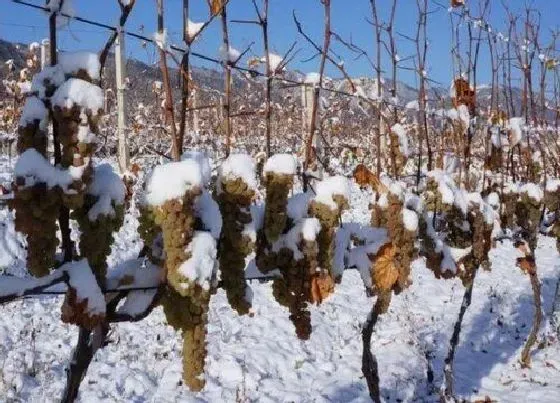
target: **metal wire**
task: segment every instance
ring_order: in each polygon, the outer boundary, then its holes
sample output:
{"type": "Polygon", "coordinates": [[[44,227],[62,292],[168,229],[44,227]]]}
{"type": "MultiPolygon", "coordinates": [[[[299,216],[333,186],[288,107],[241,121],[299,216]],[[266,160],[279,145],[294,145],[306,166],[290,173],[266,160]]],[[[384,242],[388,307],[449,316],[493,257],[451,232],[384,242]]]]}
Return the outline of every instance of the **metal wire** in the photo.
{"type": "MultiPolygon", "coordinates": [[[[407,109],[403,106],[395,105],[386,100],[373,98],[348,92],[320,86],[319,89],[323,91],[362,100],[374,105],[389,105],[397,109],[407,109]]],[[[78,16],[74,16],[61,12],[57,13],[64,17],[83,23],[106,29],[116,33],[119,28],[108,24],[102,23],[78,16]]],[[[224,61],[200,53],[191,51],[171,44],[169,48],[180,53],[184,53],[188,51],[190,55],[202,60],[223,66],[224,61]]],[[[234,65],[230,65],[230,68],[241,72],[250,74],[253,77],[267,77],[267,74],[254,69],[247,68],[234,65]]],[[[274,75],[270,79],[298,86],[314,86],[314,84],[303,81],[294,80],[274,75]]],[[[147,36],[124,30],[122,30],[123,34],[133,38],[154,44],[156,44],[155,40],[147,36]]],[[[49,12],[51,11],[46,7],[30,3],[23,0],[12,0],[14,3],[49,12]]]]}

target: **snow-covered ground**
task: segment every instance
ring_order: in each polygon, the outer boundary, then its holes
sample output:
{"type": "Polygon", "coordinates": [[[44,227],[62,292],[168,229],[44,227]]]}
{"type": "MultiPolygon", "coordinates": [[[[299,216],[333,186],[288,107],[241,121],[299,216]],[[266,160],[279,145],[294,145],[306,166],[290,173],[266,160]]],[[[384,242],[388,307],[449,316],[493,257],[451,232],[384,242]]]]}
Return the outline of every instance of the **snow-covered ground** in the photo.
{"type": "MultiPolygon", "coordinates": [[[[309,341],[298,341],[286,310],[274,301],[270,284],[253,283],[255,316],[240,317],[228,306],[224,291],[220,290],[211,301],[205,390],[193,395],[181,382],[181,336],[166,324],[161,307],[140,323],[115,324],[110,334],[110,344],[97,353],[82,384],[79,400],[83,402],[111,401],[156,402],[231,402],[242,401],[275,402],[360,402],[369,400],[367,388],[361,373],[361,328],[374,300],[367,297],[358,272],[348,271],[332,296],[319,307],[312,307],[313,333],[309,341]]],[[[518,360],[532,322],[533,306],[529,278],[515,267],[515,254],[512,244],[506,241],[491,252],[492,272],[481,272],[476,279],[472,305],[467,312],[455,363],[456,389],[460,396],[473,401],[487,397],[502,402],[560,402],[560,347],[545,324],[539,338],[543,342],[532,356],[532,369],[521,369],[518,360]]],[[[443,364],[452,330],[462,300],[463,288],[459,280],[436,280],[420,259],[413,264],[413,286],[394,298],[389,312],[379,320],[373,337],[372,350],[377,355],[380,371],[382,395],[386,401],[439,401],[438,389],[442,382],[443,364]]],[[[22,401],[39,402],[59,401],[65,385],[65,370],[78,334],[76,327],[60,323],[61,296],[45,296],[20,300],[0,307],[0,402],[22,401]]],[[[560,262],[553,239],[540,238],[537,259],[542,288],[543,309],[548,323],[554,291],[560,274],[560,262]]],[[[0,266],[20,274],[24,255],[19,237],[14,233],[11,213],[0,207],[0,266]]],[[[128,214],[110,258],[111,265],[136,255],[141,245],[136,232],[137,219],[128,214]]],[[[343,217],[345,221],[368,222],[367,197],[354,187],[352,195],[352,210],[343,217]]],[[[0,163],[0,181],[9,180],[8,165],[4,159],[0,163]]]]}

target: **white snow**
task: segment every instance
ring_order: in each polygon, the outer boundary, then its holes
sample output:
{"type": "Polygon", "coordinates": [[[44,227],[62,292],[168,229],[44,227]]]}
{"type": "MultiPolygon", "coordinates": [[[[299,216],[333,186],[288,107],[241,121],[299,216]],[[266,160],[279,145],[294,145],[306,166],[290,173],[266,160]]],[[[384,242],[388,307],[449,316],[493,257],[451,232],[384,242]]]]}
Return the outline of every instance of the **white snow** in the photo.
{"type": "MultiPolygon", "coordinates": [[[[229,306],[225,292],[220,289],[212,297],[208,313],[207,356],[205,372],[206,386],[201,392],[191,392],[181,382],[181,334],[168,325],[160,306],[146,318],[136,323],[122,323],[112,327],[110,343],[97,352],[80,387],[79,401],[205,401],[234,402],[238,400],[277,402],[369,402],[367,385],[361,373],[362,353],[361,329],[376,299],[366,295],[359,270],[346,270],[333,295],[319,306],[309,306],[313,331],[309,342],[297,340],[287,309],[272,299],[272,283],[253,283],[253,317],[237,315],[229,306]]],[[[510,241],[499,242],[490,253],[492,272],[478,271],[470,308],[465,315],[454,364],[455,394],[456,400],[483,401],[486,396],[501,402],[532,402],[555,403],[560,400],[560,343],[549,323],[560,271],[554,238],[539,236],[536,257],[542,290],[542,309],[545,316],[539,337],[544,343],[533,351],[531,368],[521,368],[518,362],[524,342],[530,330],[534,306],[529,277],[515,268],[516,250],[510,241]]],[[[370,346],[377,356],[383,401],[438,402],[448,347],[465,289],[459,279],[436,279],[421,257],[412,263],[412,286],[392,298],[390,310],[377,322],[370,346]],[[433,371],[433,382],[427,382],[427,367],[433,371]]],[[[2,305],[0,313],[0,396],[7,401],[59,401],[63,397],[66,376],[65,369],[77,340],[78,328],[60,323],[60,307],[63,297],[46,295],[2,305]]],[[[128,215],[111,254],[108,288],[115,288],[126,273],[134,276],[133,286],[158,286],[164,271],[136,257],[142,244],[136,232],[137,221],[133,213],[128,215]]],[[[365,245],[377,242],[383,245],[381,229],[369,229],[379,237],[362,233],[356,228],[369,223],[368,205],[372,194],[360,192],[354,185],[350,197],[351,209],[342,215],[344,226],[338,231],[359,234],[366,244],[354,247],[348,235],[342,258],[365,264],[364,279],[372,282],[365,245]]],[[[149,297],[137,295],[118,309],[128,313],[138,311],[149,302],[149,297]]],[[[1,232],[0,236],[12,244],[10,253],[25,254],[23,246],[11,241],[14,232],[1,232]]],[[[10,267],[0,266],[9,273],[24,273],[24,263],[15,259],[10,267]]],[[[9,225],[14,219],[7,209],[0,207],[0,221],[9,225]]],[[[6,279],[0,277],[0,290],[6,279]]],[[[449,258],[459,253],[448,251],[449,258]]]]}
{"type": "Polygon", "coordinates": [[[288,199],[287,210],[288,217],[290,217],[294,221],[298,221],[307,215],[309,202],[313,196],[309,193],[297,193],[288,199]]]}
{"type": "Polygon", "coordinates": [[[311,73],[307,73],[305,77],[304,82],[310,84],[318,84],[320,80],[320,74],[316,72],[309,72],[311,73]]]}
{"type": "Polygon", "coordinates": [[[227,61],[231,63],[233,63],[237,61],[241,55],[241,52],[234,48],[230,45],[229,47],[229,51],[226,51],[225,46],[222,44],[219,49],[219,54],[222,61],[227,61]]]}
{"type": "Polygon", "coordinates": [[[491,141],[495,148],[501,148],[502,146],[503,141],[501,133],[499,127],[493,126],[491,129],[491,141]]]}
{"type": "Polygon", "coordinates": [[[560,187],[560,180],[558,179],[548,179],[546,183],[546,191],[549,192],[557,192],[560,187]]]}
{"type": "Polygon", "coordinates": [[[464,129],[468,129],[470,125],[470,115],[468,107],[465,105],[459,105],[457,109],[458,115],[459,120],[462,122],[464,129]]]}
{"type": "Polygon", "coordinates": [[[452,178],[444,172],[440,170],[429,171],[427,175],[433,178],[438,184],[438,190],[441,196],[443,204],[453,204],[455,199],[454,191],[455,185],[452,178]]]}
{"type": "MultiPolygon", "coordinates": [[[[337,233],[336,244],[341,243],[337,248],[343,247],[347,244],[344,259],[348,267],[354,267],[359,271],[362,281],[367,288],[372,288],[371,274],[370,270],[372,262],[369,256],[375,256],[381,247],[388,242],[387,233],[386,229],[379,228],[365,227],[355,223],[347,223],[337,233]],[[361,245],[355,246],[351,242],[353,238],[361,240],[361,245]]],[[[335,252],[335,259],[341,259],[335,252]]],[[[338,267],[339,272],[342,268],[338,267]]]]}
{"type": "Polygon", "coordinates": [[[71,17],[75,16],[74,0],[50,0],[46,6],[49,13],[56,13],[56,24],[59,29],[65,26],[69,23],[69,18],[65,16],[61,16],[60,14],[64,14],[71,17]]]}
{"type": "Polygon", "coordinates": [[[500,204],[500,201],[499,196],[496,192],[492,192],[487,196],[487,200],[486,200],[488,204],[495,208],[498,208],[500,204]]]}
{"type": "Polygon", "coordinates": [[[349,201],[351,190],[349,181],[346,177],[338,175],[339,176],[334,176],[328,177],[316,184],[315,189],[316,194],[314,198],[315,201],[322,203],[328,206],[332,209],[336,209],[337,205],[332,196],[338,195],[342,196],[349,201]]]}
{"type": "Polygon", "coordinates": [[[165,28],[160,32],[154,32],[153,37],[154,41],[159,49],[161,49],[165,51],[169,50],[167,29],[165,28]]]}
{"type": "Polygon", "coordinates": [[[194,206],[195,215],[200,218],[205,229],[208,230],[215,239],[219,239],[222,227],[222,218],[219,207],[208,190],[204,190],[201,195],[197,197],[194,206]]]}
{"type": "Polygon", "coordinates": [[[388,188],[389,192],[395,195],[400,199],[398,200],[404,200],[405,186],[398,181],[395,180],[390,182],[388,188]]]}
{"type": "Polygon", "coordinates": [[[172,162],[165,164],[156,166],[146,181],[146,192],[144,196],[144,201],[148,204],[154,206],[158,206],[163,204],[167,201],[183,197],[186,192],[194,188],[202,188],[204,178],[201,171],[200,164],[193,159],[188,159],[178,162],[172,162]]]}
{"type": "Polygon", "coordinates": [[[204,25],[204,22],[194,22],[189,19],[188,19],[186,24],[186,28],[187,34],[190,40],[192,41],[192,39],[196,37],[200,32],[204,25]]]}
{"type": "MultiPolygon", "coordinates": [[[[283,57],[279,55],[269,52],[269,58],[270,68],[272,72],[272,73],[279,72],[279,68],[282,67],[283,57]]],[[[260,61],[264,64],[266,62],[266,58],[267,57],[263,56],[260,61]]]]}
{"type": "Polygon", "coordinates": [[[24,295],[25,291],[38,287],[44,286],[63,276],[66,268],[66,266],[64,266],[54,271],[48,275],[43,277],[35,278],[11,276],[2,276],[0,283],[0,297],[3,297],[13,295],[24,295]]]}
{"type": "Polygon", "coordinates": [[[17,83],[17,87],[18,87],[21,94],[24,95],[29,94],[31,91],[31,81],[24,80],[26,81],[19,82],[17,83]]]}
{"type": "Polygon", "coordinates": [[[138,315],[146,311],[152,302],[158,290],[153,290],[146,290],[130,291],[127,296],[123,304],[119,306],[117,312],[121,314],[127,314],[133,316],[138,315]]]}
{"type": "Polygon", "coordinates": [[[208,186],[212,177],[211,163],[210,159],[204,151],[190,150],[185,151],[181,157],[181,160],[185,160],[190,159],[195,161],[199,164],[203,179],[204,185],[208,186]]]}
{"type": "MultiPolygon", "coordinates": [[[[252,189],[256,189],[257,185],[254,162],[248,154],[231,154],[220,166],[218,170],[218,182],[222,183],[229,180],[233,180],[240,178],[252,189]]],[[[220,186],[217,191],[221,191],[220,186]]]]}
{"type": "Polygon", "coordinates": [[[123,182],[119,176],[114,171],[110,164],[105,163],[95,167],[93,179],[87,190],[88,194],[98,197],[98,201],[92,206],[88,213],[88,217],[90,221],[94,221],[98,219],[99,215],[103,215],[114,216],[115,212],[113,208],[113,204],[120,205],[124,204],[126,190],[123,182]]]}
{"type": "Polygon", "coordinates": [[[449,119],[454,120],[458,120],[459,117],[457,109],[456,109],[453,108],[446,111],[445,114],[449,119]]]}
{"type": "Polygon", "coordinates": [[[24,106],[20,120],[19,125],[20,126],[24,127],[31,124],[37,119],[40,123],[40,128],[45,130],[48,116],[48,111],[45,106],[43,102],[36,97],[32,96],[27,98],[24,106]]]}
{"type": "Polygon", "coordinates": [[[101,290],[97,284],[97,282],[86,259],[81,259],[83,260],[68,263],[64,266],[69,278],[69,286],[76,290],[77,299],[78,303],[87,299],[88,314],[104,315],[106,310],[105,298],[101,290]]]}
{"type": "Polygon", "coordinates": [[[409,192],[408,192],[406,193],[405,194],[405,204],[404,202],[405,207],[416,212],[417,213],[422,213],[424,207],[422,199],[418,196],[413,193],[409,192]]]}
{"type": "Polygon", "coordinates": [[[56,87],[60,86],[65,80],[64,72],[59,64],[52,66],[48,66],[38,73],[33,76],[31,87],[31,92],[36,93],[40,99],[46,99],[46,87],[45,85],[47,82],[56,87]]]}
{"type": "Polygon", "coordinates": [[[405,107],[405,108],[410,110],[414,110],[418,111],[420,107],[419,104],[418,100],[415,100],[408,102],[405,107]]]}
{"type": "Polygon", "coordinates": [[[388,201],[388,193],[382,193],[377,201],[377,203],[376,204],[383,209],[387,208],[389,204],[388,201]]]}
{"type": "Polygon", "coordinates": [[[459,261],[468,255],[472,252],[472,247],[464,248],[456,248],[445,245],[443,250],[444,258],[442,264],[442,268],[446,268],[451,269],[451,267],[456,266],[459,261]]]}
{"type": "Polygon", "coordinates": [[[399,142],[399,148],[402,154],[407,158],[410,154],[406,129],[400,124],[396,124],[391,127],[391,131],[397,135],[399,142]]]}
{"type": "Polygon", "coordinates": [[[322,228],[318,219],[311,218],[307,218],[302,220],[301,232],[304,240],[309,241],[315,241],[316,237],[322,228]]]}
{"type": "Polygon", "coordinates": [[[94,133],[90,131],[89,125],[85,124],[87,125],[80,125],[78,129],[78,133],[77,135],[79,142],[87,144],[91,144],[96,142],[97,141],[97,137],[94,133]]]}
{"type": "MultiPolygon", "coordinates": [[[[15,212],[4,209],[0,209],[0,238],[3,242],[0,242],[0,270],[13,266],[25,261],[26,257],[26,251],[22,248],[25,243],[25,236],[15,230],[14,217],[15,212]]],[[[2,288],[1,281],[0,283],[0,289],[2,288]]]]}
{"type": "Polygon", "coordinates": [[[142,287],[157,287],[162,281],[162,268],[152,264],[149,260],[141,258],[133,258],[121,262],[117,265],[109,270],[107,276],[107,288],[112,289],[122,289],[142,287]],[[132,278],[131,284],[127,285],[122,285],[121,282],[124,278],[132,278]]]}
{"type": "Polygon", "coordinates": [[[504,194],[519,193],[519,191],[520,187],[518,183],[511,182],[507,182],[504,184],[503,191],[504,194]]]}
{"type": "Polygon", "coordinates": [[[521,193],[525,193],[531,198],[538,202],[539,202],[543,199],[544,195],[543,191],[539,185],[532,183],[526,183],[519,188],[519,192],[521,193]]]}
{"type": "MultiPolygon", "coordinates": [[[[216,258],[217,254],[216,244],[216,240],[210,233],[202,231],[195,231],[193,238],[186,251],[192,255],[188,260],[181,264],[178,270],[180,273],[192,282],[197,284],[206,290],[210,289],[211,283],[215,276],[217,268],[217,262],[216,258]]],[[[183,286],[188,288],[188,283],[183,286]]]]}
{"type": "Polygon", "coordinates": [[[297,167],[296,160],[292,154],[275,154],[268,159],[264,165],[263,173],[267,173],[270,172],[278,174],[291,175],[295,175],[297,167]]]}
{"type": "Polygon", "coordinates": [[[407,230],[410,231],[416,232],[418,228],[418,218],[417,214],[413,211],[406,208],[403,208],[402,212],[404,225],[407,230]]]}
{"type": "Polygon", "coordinates": [[[264,204],[252,204],[249,211],[251,216],[251,221],[243,226],[242,236],[246,236],[254,243],[257,239],[257,232],[263,227],[264,221],[264,204]]]}
{"type": "Polygon", "coordinates": [[[515,118],[510,118],[508,123],[508,127],[511,131],[511,147],[513,147],[520,143],[523,143],[525,140],[524,130],[523,129],[525,125],[525,119],[521,117],[513,117],[515,118]]]}
{"type": "Polygon", "coordinates": [[[46,183],[49,188],[57,186],[66,189],[73,181],[81,176],[81,172],[79,173],[72,170],[65,170],[55,167],[38,152],[32,148],[27,150],[19,157],[14,169],[15,176],[26,177],[26,186],[31,186],[37,183],[46,183]]]}
{"type": "Polygon", "coordinates": [[[300,260],[304,258],[303,254],[300,250],[299,245],[302,240],[309,241],[315,241],[318,234],[319,234],[321,227],[319,220],[315,218],[304,218],[297,222],[295,226],[290,229],[287,233],[282,235],[277,241],[273,243],[272,248],[273,252],[277,252],[284,248],[290,249],[293,252],[294,260],[300,260]]]}
{"type": "Polygon", "coordinates": [[[88,52],[61,52],[59,55],[59,60],[58,62],[62,68],[63,72],[67,75],[75,74],[81,69],[85,70],[92,80],[100,80],[100,64],[99,57],[96,53],[88,52]]]}
{"type": "Polygon", "coordinates": [[[75,105],[91,110],[92,114],[97,114],[103,107],[104,98],[102,89],[99,87],[81,79],[71,78],[62,84],[55,92],[51,98],[52,104],[63,108],[71,108],[75,105]]]}

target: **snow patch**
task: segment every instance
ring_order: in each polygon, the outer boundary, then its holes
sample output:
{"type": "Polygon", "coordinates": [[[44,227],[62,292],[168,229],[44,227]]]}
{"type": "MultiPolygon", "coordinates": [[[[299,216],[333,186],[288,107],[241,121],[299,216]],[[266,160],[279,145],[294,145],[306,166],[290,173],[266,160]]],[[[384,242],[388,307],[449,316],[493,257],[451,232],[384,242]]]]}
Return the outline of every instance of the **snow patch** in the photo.
{"type": "Polygon", "coordinates": [[[205,152],[193,150],[188,150],[190,151],[185,151],[181,157],[181,160],[185,160],[190,159],[194,161],[199,164],[204,184],[204,185],[209,186],[212,176],[212,172],[211,163],[210,159],[205,152]]]}
{"type": "Polygon", "coordinates": [[[292,154],[275,154],[268,159],[265,164],[263,169],[264,173],[272,172],[273,173],[287,175],[295,175],[297,169],[296,160],[292,154]]]}
{"type": "Polygon", "coordinates": [[[194,22],[189,19],[188,19],[186,24],[186,28],[187,34],[190,40],[192,41],[192,39],[198,35],[204,26],[204,22],[194,22]]]}
{"type": "Polygon", "coordinates": [[[186,192],[197,187],[202,187],[203,182],[203,178],[200,166],[195,160],[188,159],[180,162],[172,162],[165,164],[156,166],[148,178],[146,184],[146,192],[144,196],[144,201],[148,204],[154,206],[163,205],[166,201],[183,197],[186,192]]]}
{"type": "Polygon", "coordinates": [[[101,68],[99,58],[96,53],[88,52],[61,52],[59,55],[59,63],[64,73],[67,75],[75,74],[81,69],[85,70],[92,80],[100,80],[100,70],[101,68]]]}
{"type": "Polygon", "coordinates": [[[399,148],[402,154],[407,158],[410,154],[408,140],[406,129],[400,124],[394,124],[396,125],[392,126],[391,131],[397,135],[399,142],[399,148]]]}
{"type": "Polygon", "coordinates": [[[205,229],[208,230],[215,239],[219,239],[222,227],[222,218],[218,204],[207,190],[204,190],[201,195],[197,197],[194,206],[195,215],[200,218],[205,229]]]}
{"type": "Polygon", "coordinates": [[[538,202],[539,202],[543,199],[544,195],[543,191],[542,190],[539,185],[532,183],[526,183],[519,188],[519,192],[521,193],[525,193],[531,198],[538,202]]]}
{"type": "Polygon", "coordinates": [[[106,304],[104,295],[98,285],[86,258],[79,261],[67,263],[65,266],[65,270],[69,278],[68,282],[70,287],[76,290],[77,302],[87,300],[88,314],[104,315],[106,310],[106,304]]]}
{"type": "Polygon", "coordinates": [[[90,221],[94,221],[98,219],[99,215],[115,216],[113,205],[121,205],[124,203],[126,190],[123,182],[119,176],[114,171],[111,165],[105,163],[94,168],[93,180],[87,189],[87,193],[97,197],[98,201],[94,204],[88,212],[88,217],[90,221]]]}
{"type": "Polygon", "coordinates": [[[40,123],[40,128],[44,130],[46,126],[48,115],[48,111],[43,102],[38,98],[34,96],[27,98],[24,106],[22,114],[20,119],[19,126],[24,127],[33,124],[37,119],[40,123]]]}
{"type": "Polygon", "coordinates": [[[81,176],[81,172],[77,170],[66,170],[55,167],[42,155],[33,148],[27,150],[19,157],[14,169],[14,173],[16,177],[26,177],[26,186],[32,186],[36,183],[46,183],[49,188],[57,186],[66,189],[73,181],[81,176]]]}
{"type": "Polygon", "coordinates": [[[240,57],[241,56],[241,52],[234,48],[230,46],[229,45],[229,50],[226,50],[224,45],[222,44],[219,49],[219,54],[221,59],[225,62],[235,63],[240,57]]]}
{"type": "Polygon", "coordinates": [[[402,209],[403,221],[405,228],[409,231],[416,232],[418,228],[418,218],[417,214],[413,211],[406,208],[402,209]]]}
{"type": "Polygon", "coordinates": [[[336,209],[337,205],[332,196],[338,195],[343,196],[347,200],[349,200],[351,191],[350,182],[346,177],[338,175],[336,176],[329,177],[317,183],[315,190],[316,194],[314,198],[315,201],[322,203],[328,206],[332,209],[336,209]]]}
{"type": "Polygon", "coordinates": [[[192,241],[187,248],[187,252],[191,254],[191,258],[181,264],[178,271],[192,282],[196,283],[206,290],[210,289],[211,282],[215,276],[217,267],[216,262],[217,251],[216,246],[216,241],[210,233],[202,231],[195,231],[192,241]]]}
{"type": "MultiPolygon", "coordinates": [[[[218,170],[219,184],[229,180],[233,180],[240,178],[252,189],[257,189],[257,182],[255,172],[255,165],[249,154],[231,154],[221,165],[218,170]]],[[[221,192],[221,187],[218,185],[218,191],[221,192]]]]}
{"type": "Polygon", "coordinates": [[[71,78],[62,84],[55,92],[51,98],[52,104],[63,108],[71,108],[75,105],[88,109],[95,115],[103,108],[104,97],[102,89],[99,87],[81,79],[71,78]]]}
{"type": "Polygon", "coordinates": [[[307,215],[309,203],[312,197],[311,193],[297,193],[288,199],[287,209],[287,213],[288,217],[294,221],[298,221],[307,215]]]}

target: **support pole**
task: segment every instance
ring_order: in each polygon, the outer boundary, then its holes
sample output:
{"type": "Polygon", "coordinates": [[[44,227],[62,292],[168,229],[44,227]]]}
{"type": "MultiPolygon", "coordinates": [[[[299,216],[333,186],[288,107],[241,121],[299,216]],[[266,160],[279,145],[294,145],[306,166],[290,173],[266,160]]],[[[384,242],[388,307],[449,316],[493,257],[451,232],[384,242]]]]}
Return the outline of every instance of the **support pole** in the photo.
{"type": "Polygon", "coordinates": [[[50,65],[50,41],[47,39],[43,39],[41,42],[41,48],[40,46],[41,55],[40,53],[41,59],[41,63],[40,65],[42,70],[49,65],[50,65]]]}
{"type": "Polygon", "coordinates": [[[117,100],[118,124],[117,132],[118,134],[118,160],[121,173],[125,173],[128,169],[129,163],[129,151],[127,139],[126,126],[125,101],[125,78],[126,74],[125,63],[125,51],[124,34],[121,28],[119,30],[115,44],[116,79],[117,100]]]}

